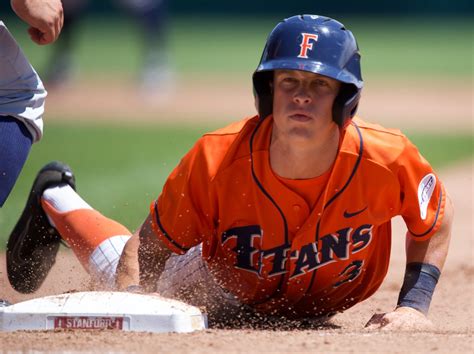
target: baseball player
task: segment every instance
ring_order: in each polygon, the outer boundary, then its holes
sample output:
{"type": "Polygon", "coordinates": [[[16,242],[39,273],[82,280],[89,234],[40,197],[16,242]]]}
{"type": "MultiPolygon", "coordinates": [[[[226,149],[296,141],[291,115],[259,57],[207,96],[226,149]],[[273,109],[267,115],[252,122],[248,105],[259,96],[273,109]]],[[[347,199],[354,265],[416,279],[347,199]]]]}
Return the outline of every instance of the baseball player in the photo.
{"type": "Polygon", "coordinates": [[[119,224],[96,211],[76,193],[74,177],[68,166],[57,162],[49,163],[38,173],[24,212],[10,236],[7,249],[7,268],[11,285],[21,292],[33,292],[38,288],[52,265],[61,239],[69,244],[85,267],[102,285],[120,289],[140,288],[208,307],[209,313],[229,315],[244,309],[268,316],[323,319],[349,308],[371,296],[383,281],[389,264],[392,217],[401,214],[407,226],[406,273],[396,308],[389,313],[376,315],[369,321],[369,328],[400,329],[409,325],[421,328],[430,324],[426,314],[448,250],[453,209],[445,188],[429,164],[402,133],[365,122],[355,115],[363,85],[359,50],[353,34],[337,21],[323,16],[303,15],[288,18],[277,24],[269,36],[253,80],[258,115],[204,135],[184,157],[168,178],[158,199],[151,203],[149,215],[134,235],[119,224]]]}
{"type": "MultiPolygon", "coordinates": [[[[39,77],[8,30],[4,23],[0,20],[0,208],[3,206],[15,183],[28,156],[32,143],[38,141],[42,135],[44,105],[46,91],[39,77]]],[[[57,38],[63,24],[63,14],[60,0],[11,0],[11,5],[16,14],[25,22],[30,25],[28,32],[33,42],[42,45],[54,42],[57,38]]],[[[0,299],[0,307],[4,306],[9,303],[0,299]]]]}

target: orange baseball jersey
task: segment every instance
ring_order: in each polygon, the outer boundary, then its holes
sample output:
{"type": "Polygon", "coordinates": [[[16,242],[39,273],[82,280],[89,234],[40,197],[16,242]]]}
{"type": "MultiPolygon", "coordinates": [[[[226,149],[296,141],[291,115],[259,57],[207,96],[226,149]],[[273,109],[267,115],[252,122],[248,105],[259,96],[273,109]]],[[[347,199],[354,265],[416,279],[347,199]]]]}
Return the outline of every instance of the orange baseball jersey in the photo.
{"type": "Polygon", "coordinates": [[[203,256],[218,284],[238,297],[242,302],[264,312],[295,317],[318,316],[346,309],[370,296],[380,286],[388,268],[391,244],[391,218],[399,214],[403,217],[411,234],[415,239],[426,240],[438,230],[444,213],[445,194],[442,184],[428,163],[409,140],[398,131],[367,123],[357,118],[344,130],[337,157],[324,185],[314,190],[321,195],[310,206],[307,198],[276,176],[270,167],[269,150],[272,127],[272,117],[262,120],[256,116],[208,134],[199,139],[170,175],[158,200],[151,205],[154,232],[174,252],[183,253],[202,242],[203,256]]]}

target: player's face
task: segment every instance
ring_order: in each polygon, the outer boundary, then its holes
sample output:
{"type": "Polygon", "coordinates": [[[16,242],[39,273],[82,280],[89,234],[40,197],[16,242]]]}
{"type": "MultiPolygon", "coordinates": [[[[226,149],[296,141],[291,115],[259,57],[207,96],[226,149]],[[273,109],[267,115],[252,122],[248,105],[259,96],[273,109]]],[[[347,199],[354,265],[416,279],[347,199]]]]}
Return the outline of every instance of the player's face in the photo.
{"type": "Polygon", "coordinates": [[[332,119],[332,109],[334,100],[338,93],[340,88],[340,82],[328,77],[313,73],[295,70],[276,70],[274,75],[273,86],[273,115],[275,128],[280,131],[283,135],[297,137],[304,139],[313,139],[317,133],[325,130],[330,126],[335,124],[332,119]]]}

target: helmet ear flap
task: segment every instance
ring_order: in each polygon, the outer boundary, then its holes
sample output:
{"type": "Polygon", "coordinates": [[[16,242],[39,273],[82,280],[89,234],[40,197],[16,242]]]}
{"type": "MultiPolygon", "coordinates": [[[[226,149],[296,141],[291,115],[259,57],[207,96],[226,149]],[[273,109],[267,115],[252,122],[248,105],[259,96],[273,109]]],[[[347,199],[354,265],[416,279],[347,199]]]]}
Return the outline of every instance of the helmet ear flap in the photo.
{"type": "Polygon", "coordinates": [[[257,109],[259,116],[261,119],[265,118],[273,112],[273,96],[271,93],[267,93],[262,95],[257,96],[257,109]]]}
{"type": "Polygon", "coordinates": [[[347,84],[342,86],[339,93],[336,97],[333,104],[333,120],[341,127],[345,127],[350,121],[355,114],[357,110],[359,101],[361,96],[361,90],[357,89],[354,85],[349,85],[347,84]]]}
{"type": "Polygon", "coordinates": [[[273,77],[274,71],[263,71],[255,73],[253,81],[254,85],[254,94],[256,101],[256,105],[258,113],[261,119],[265,118],[272,113],[273,109],[273,77]]]}

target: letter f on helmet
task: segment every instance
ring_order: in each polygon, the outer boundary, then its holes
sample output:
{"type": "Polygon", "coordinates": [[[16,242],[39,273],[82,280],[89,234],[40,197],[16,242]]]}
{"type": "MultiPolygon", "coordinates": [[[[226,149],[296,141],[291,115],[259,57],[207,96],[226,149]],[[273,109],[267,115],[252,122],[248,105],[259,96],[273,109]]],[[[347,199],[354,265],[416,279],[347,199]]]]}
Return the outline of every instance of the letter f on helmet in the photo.
{"type": "Polygon", "coordinates": [[[308,58],[307,51],[313,49],[313,44],[308,41],[313,40],[316,42],[318,39],[318,35],[309,33],[302,33],[302,40],[300,44],[300,48],[301,48],[300,52],[298,56],[300,58],[308,58]]]}

